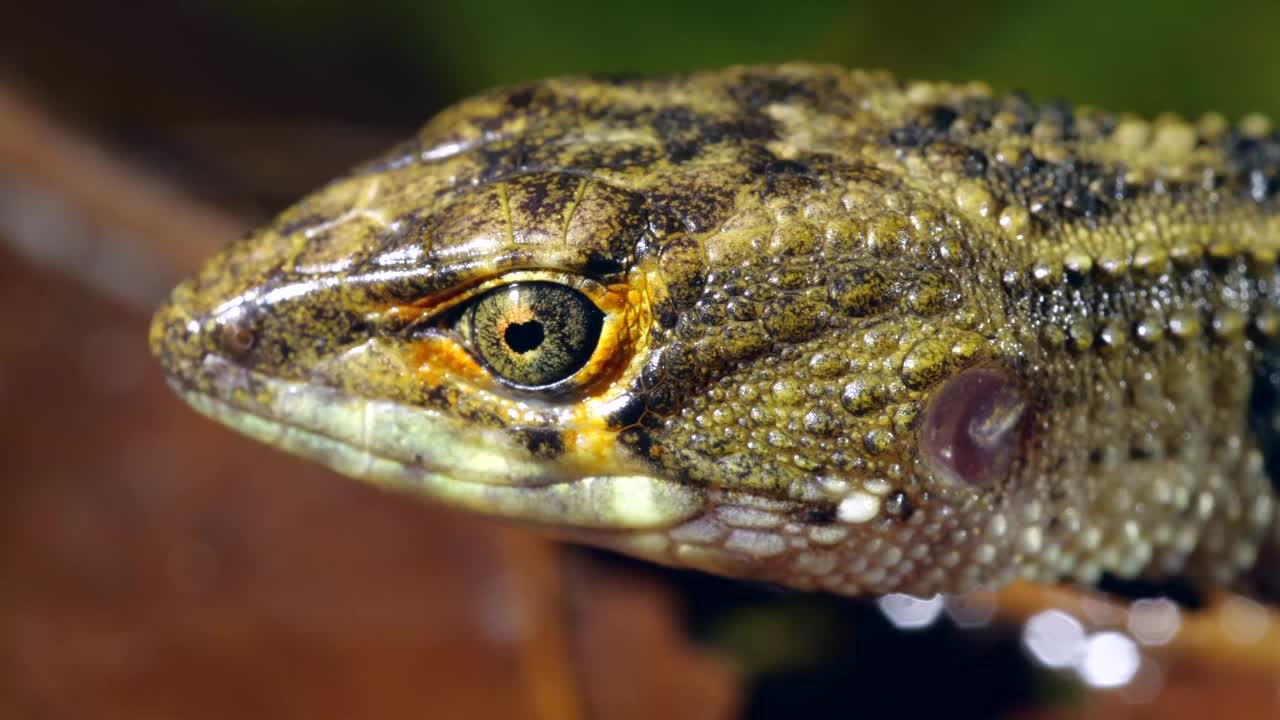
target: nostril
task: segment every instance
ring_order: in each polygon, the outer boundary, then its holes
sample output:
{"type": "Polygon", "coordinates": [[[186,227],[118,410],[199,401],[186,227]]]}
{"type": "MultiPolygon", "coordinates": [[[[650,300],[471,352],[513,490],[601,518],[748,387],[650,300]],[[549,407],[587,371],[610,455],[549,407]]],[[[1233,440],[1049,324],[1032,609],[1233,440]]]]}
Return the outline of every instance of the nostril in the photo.
{"type": "Polygon", "coordinates": [[[246,318],[242,316],[233,320],[220,322],[217,327],[216,337],[217,343],[223,354],[229,358],[239,360],[244,358],[250,353],[254,346],[257,338],[254,329],[246,318]]]}

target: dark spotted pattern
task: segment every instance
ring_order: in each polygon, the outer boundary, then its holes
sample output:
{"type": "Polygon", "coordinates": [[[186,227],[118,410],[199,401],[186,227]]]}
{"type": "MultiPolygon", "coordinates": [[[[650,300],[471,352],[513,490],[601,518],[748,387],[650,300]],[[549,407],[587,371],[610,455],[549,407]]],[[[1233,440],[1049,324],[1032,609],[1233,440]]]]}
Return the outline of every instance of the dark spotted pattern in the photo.
{"type": "Polygon", "coordinates": [[[303,409],[325,416],[333,442],[378,442],[343,398],[376,404],[375,421],[395,408],[434,427],[466,428],[447,437],[467,449],[450,454],[413,435],[383,449],[435,472],[418,483],[366,461],[377,481],[563,529],[574,537],[713,571],[853,594],[956,592],[1021,576],[1040,580],[1181,577],[1194,586],[1232,583],[1263,594],[1280,542],[1276,512],[1275,406],[1280,387],[1271,348],[1280,331],[1280,136],[1262,121],[1141,119],[990,93],[981,86],[901,82],[885,74],[790,64],[653,78],[566,78],[490,92],[444,111],[408,142],[307,197],[182,284],[154,322],[152,345],[180,388],[228,403],[265,405],[274,380],[305,388],[303,409]],[[568,285],[603,312],[598,348],[551,391],[496,381],[452,319],[474,299],[520,281],[568,285]],[[959,472],[921,450],[933,397],[967,371],[1007,378],[1031,410],[1005,433],[979,392],[956,397],[952,435],[1018,441],[970,452],[959,472]],[[430,463],[459,463],[459,487],[434,488],[451,470],[430,463]],[[477,495],[466,474],[527,472],[526,476],[485,478],[477,495]],[[630,534],[651,509],[667,524],[630,534]]]}
{"type": "Polygon", "coordinates": [[[561,456],[565,450],[563,435],[557,429],[534,427],[532,428],[516,428],[514,432],[521,442],[529,449],[530,453],[536,457],[549,460],[553,460],[561,456]]]}
{"type": "Polygon", "coordinates": [[[1084,220],[1092,222],[1112,212],[1125,210],[1125,201],[1146,193],[1186,196],[1206,185],[1226,190],[1259,203],[1272,202],[1280,191],[1280,131],[1257,137],[1235,129],[1219,138],[1201,129],[1194,141],[1197,146],[1214,146],[1224,160],[1219,166],[1207,165],[1192,170],[1185,179],[1163,180],[1135,187],[1126,182],[1127,163],[1106,162],[1089,156],[1083,149],[1110,138],[1118,122],[1112,114],[1092,113],[1085,124],[1079,123],[1071,106],[1062,101],[1034,107],[1025,96],[1015,94],[1003,100],[973,99],[918,108],[905,123],[888,130],[888,142],[906,152],[922,152],[953,157],[968,176],[983,178],[1005,202],[1017,202],[1025,206],[1038,221],[1048,223],[1084,220]],[[1065,157],[1049,160],[1028,149],[1013,163],[991,163],[990,155],[1008,136],[1037,136],[1065,144],[1065,157]]]}
{"type": "Polygon", "coordinates": [[[1273,489],[1280,494],[1280,348],[1271,347],[1255,370],[1249,402],[1249,426],[1264,450],[1263,454],[1267,473],[1273,489]]]}

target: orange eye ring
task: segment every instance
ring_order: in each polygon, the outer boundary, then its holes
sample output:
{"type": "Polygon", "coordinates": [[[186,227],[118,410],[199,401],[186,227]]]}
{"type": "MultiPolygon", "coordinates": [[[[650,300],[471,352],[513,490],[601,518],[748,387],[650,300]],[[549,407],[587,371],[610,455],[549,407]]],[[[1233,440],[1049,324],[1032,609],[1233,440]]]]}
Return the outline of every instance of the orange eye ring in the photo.
{"type": "Polygon", "coordinates": [[[391,308],[392,312],[405,316],[412,327],[427,328],[415,356],[421,370],[437,377],[442,372],[457,379],[526,397],[549,399],[567,396],[589,397],[604,391],[623,372],[637,352],[647,305],[644,293],[625,283],[606,286],[582,275],[547,270],[521,270],[493,277],[438,300],[391,308]],[[582,330],[575,338],[564,335],[575,326],[582,330]]]}

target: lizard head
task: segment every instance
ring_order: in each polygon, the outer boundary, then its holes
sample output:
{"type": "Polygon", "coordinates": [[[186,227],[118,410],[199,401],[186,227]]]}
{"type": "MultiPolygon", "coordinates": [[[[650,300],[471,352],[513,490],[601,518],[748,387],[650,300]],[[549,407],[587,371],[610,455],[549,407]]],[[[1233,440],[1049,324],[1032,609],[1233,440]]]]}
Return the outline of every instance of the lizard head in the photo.
{"type": "Polygon", "coordinates": [[[799,66],[651,80],[564,80],[491,93],[441,113],[407,144],[310,195],[261,230],[227,248],[179,286],[153,323],[151,343],[177,391],[200,411],[258,439],[382,486],[423,494],[449,505],[551,528],[563,536],[678,565],[847,593],[959,591],[1001,578],[1013,564],[1018,475],[1027,475],[1038,409],[1013,339],[1001,335],[1000,279],[982,270],[961,220],[909,179],[885,139],[888,118],[909,112],[901,88],[886,76],[799,66]]]}

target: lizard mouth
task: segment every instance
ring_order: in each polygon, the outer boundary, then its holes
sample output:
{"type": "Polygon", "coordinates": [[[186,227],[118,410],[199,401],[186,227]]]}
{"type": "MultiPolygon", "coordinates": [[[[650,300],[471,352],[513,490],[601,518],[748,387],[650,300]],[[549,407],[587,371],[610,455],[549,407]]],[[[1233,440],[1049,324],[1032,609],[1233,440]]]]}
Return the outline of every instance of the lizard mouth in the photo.
{"type": "Polygon", "coordinates": [[[690,487],[648,475],[568,475],[548,462],[529,456],[498,431],[475,427],[434,410],[356,396],[328,387],[266,376],[214,355],[206,355],[193,370],[215,382],[208,390],[197,389],[207,384],[186,382],[180,372],[168,374],[171,387],[195,410],[256,440],[325,465],[339,473],[389,489],[422,495],[453,507],[525,522],[591,530],[637,530],[671,527],[701,512],[703,498],[690,487]]]}

